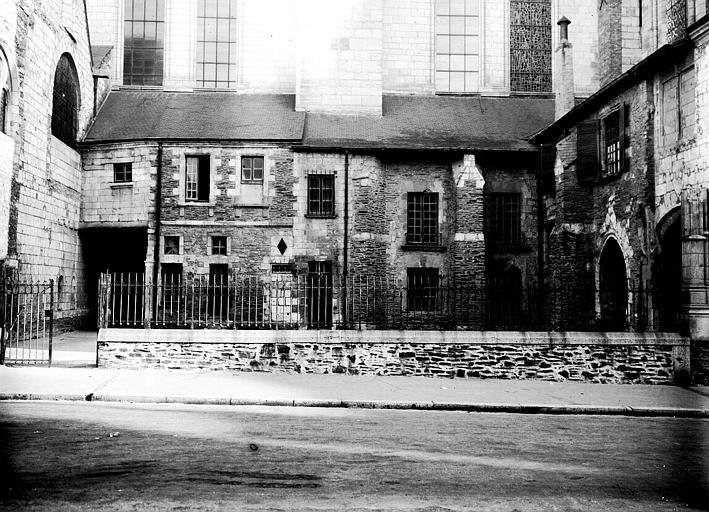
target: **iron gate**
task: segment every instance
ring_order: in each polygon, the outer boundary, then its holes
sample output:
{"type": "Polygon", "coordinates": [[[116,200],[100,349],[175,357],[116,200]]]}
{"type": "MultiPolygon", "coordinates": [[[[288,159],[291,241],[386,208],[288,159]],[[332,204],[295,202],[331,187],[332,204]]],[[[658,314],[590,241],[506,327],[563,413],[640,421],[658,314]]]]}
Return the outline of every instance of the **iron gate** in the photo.
{"type": "Polygon", "coordinates": [[[29,364],[44,365],[51,365],[54,312],[54,281],[40,283],[3,282],[0,297],[0,364],[17,365],[29,364]]]}

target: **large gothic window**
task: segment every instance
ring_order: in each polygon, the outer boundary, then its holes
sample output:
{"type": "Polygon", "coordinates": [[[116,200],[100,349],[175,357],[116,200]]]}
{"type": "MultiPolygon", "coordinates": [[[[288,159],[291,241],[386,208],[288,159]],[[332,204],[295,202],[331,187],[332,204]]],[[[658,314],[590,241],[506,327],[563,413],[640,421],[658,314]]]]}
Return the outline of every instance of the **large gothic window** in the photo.
{"type": "Polygon", "coordinates": [[[76,142],[78,126],[79,92],[78,77],[73,61],[69,55],[65,53],[60,58],[55,73],[54,82],[52,120],[51,128],[53,135],[66,144],[73,147],[76,142]]]}

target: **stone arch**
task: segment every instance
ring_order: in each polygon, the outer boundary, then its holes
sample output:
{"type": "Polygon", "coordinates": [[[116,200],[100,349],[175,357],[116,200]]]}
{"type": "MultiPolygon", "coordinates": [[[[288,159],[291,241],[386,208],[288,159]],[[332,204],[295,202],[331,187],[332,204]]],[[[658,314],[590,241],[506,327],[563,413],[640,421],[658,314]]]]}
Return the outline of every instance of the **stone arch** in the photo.
{"type": "Polygon", "coordinates": [[[19,81],[12,47],[2,38],[0,38],[0,132],[5,133],[9,133],[9,123],[11,108],[19,85],[19,81]]]}
{"type": "Polygon", "coordinates": [[[628,276],[625,259],[619,243],[615,237],[609,236],[604,243],[599,260],[598,273],[598,281],[599,285],[598,292],[600,311],[600,325],[603,330],[610,331],[624,331],[627,326],[628,296],[628,276]]]}
{"type": "Polygon", "coordinates": [[[679,329],[679,323],[682,299],[681,289],[682,277],[682,253],[680,208],[676,207],[668,212],[657,225],[658,246],[653,255],[652,268],[653,290],[653,300],[657,316],[657,326],[659,330],[675,332],[679,329]]]}
{"type": "Polygon", "coordinates": [[[71,147],[75,147],[78,131],[78,124],[80,105],[81,100],[79,82],[77,70],[70,53],[65,53],[60,56],[55,72],[54,79],[52,115],[51,127],[52,135],[71,147]]]}

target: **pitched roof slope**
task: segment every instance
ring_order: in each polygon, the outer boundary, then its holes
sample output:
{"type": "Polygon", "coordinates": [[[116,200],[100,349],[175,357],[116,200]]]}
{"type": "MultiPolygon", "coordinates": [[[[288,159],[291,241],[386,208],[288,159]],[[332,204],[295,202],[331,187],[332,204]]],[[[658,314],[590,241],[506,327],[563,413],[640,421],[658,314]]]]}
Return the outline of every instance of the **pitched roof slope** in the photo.
{"type": "Polygon", "coordinates": [[[314,114],[308,114],[303,147],[324,148],[344,147],[354,149],[409,149],[522,151],[536,148],[527,140],[531,135],[554,121],[554,100],[546,98],[522,97],[506,97],[406,96],[384,95],[383,100],[383,116],[365,116],[314,114]]]}
{"type": "Polygon", "coordinates": [[[154,139],[179,140],[247,140],[270,141],[300,141],[303,133],[304,113],[294,111],[295,97],[291,95],[244,95],[227,92],[192,92],[188,93],[153,91],[118,90],[110,93],[84,140],[86,142],[106,142],[154,139]]]}

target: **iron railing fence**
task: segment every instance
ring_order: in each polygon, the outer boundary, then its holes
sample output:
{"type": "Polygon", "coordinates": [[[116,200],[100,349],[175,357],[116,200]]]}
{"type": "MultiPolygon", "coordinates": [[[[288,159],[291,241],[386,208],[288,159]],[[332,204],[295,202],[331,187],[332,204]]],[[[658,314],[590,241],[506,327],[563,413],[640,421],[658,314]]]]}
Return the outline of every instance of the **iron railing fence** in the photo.
{"type": "Polygon", "coordinates": [[[164,275],[156,285],[140,274],[103,274],[99,284],[99,327],[275,329],[332,329],[503,330],[529,330],[636,331],[653,330],[651,294],[645,290],[629,290],[626,308],[608,311],[601,307],[602,314],[596,314],[598,294],[583,292],[568,285],[546,289],[542,298],[534,285],[492,279],[485,285],[452,285],[440,278],[435,286],[410,287],[400,280],[374,276],[350,276],[340,280],[330,273],[313,274],[278,274],[259,276],[217,276],[185,279],[178,275],[164,275]]]}
{"type": "Polygon", "coordinates": [[[51,364],[52,352],[53,325],[55,304],[55,288],[53,279],[47,282],[21,282],[7,279],[2,281],[0,292],[0,364],[51,364]]]}

